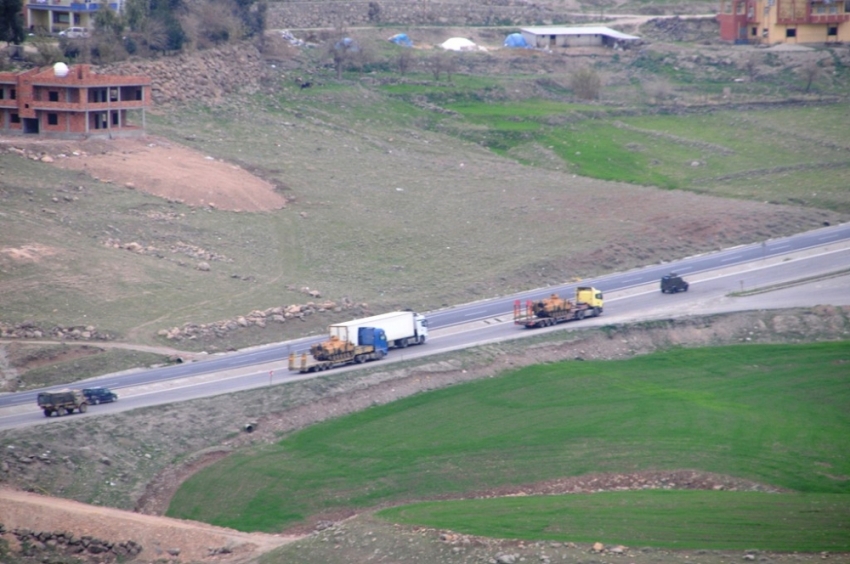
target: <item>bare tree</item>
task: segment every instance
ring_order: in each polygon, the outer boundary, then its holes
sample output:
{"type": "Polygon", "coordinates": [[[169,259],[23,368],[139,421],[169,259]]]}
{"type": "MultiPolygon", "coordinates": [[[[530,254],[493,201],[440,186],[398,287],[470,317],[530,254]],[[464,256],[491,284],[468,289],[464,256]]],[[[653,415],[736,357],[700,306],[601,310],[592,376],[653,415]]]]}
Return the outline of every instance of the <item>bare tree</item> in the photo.
{"type": "Polygon", "coordinates": [[[371,41],[359,41],[357,51],[355,51],[352,62],[355,68],[361,73],[378,59],[377,50],[375,44],[371,41]]]}
{"type": "Polygon", "coordinates": [[[453,74],[456,72],[457,66],[457,57],[452,53],[446,52],[443,61],[443,69],[447,76],[447,81],[451,83],[453,74]]]}
{"type": "Polygon", "coordinates": [[[645,82],[642,85],[644,91],[649,98],[656,104],[673,97],[673,88],[669,81],[663,78],[645,82]]]}
{"type": "Polygon", "coordinates": [[[571,88],[577,97],[584,100],[594,100],[599,98],[601,87],[601,78],[595,69],[587,67],[575,71],[570,78],[570,84],[571,88]]]}
{"type": "Polygon", "coordinates": [[[199,48],[204,49],[241,39],[245,35],[243,22],[239,17],[237,4],[231,0],[219,0],[215,2],[206,1],[189,4],[185,13],[180,16],[180,23],[193,44],[199,48]]]}
{"type": "Polygon", "coordinates": [[[754,82],[757,80],[759,71],[759,62],[757,56],[751,56],[745,60],[743,64],[743,68],[749,78],[750,82],[754,82]]]}
{"type": "Polygon", "coordinates": [[[357,42],[349,37],[331,37],[327,44],[328,53],[332,57],[334,67],[336,71],[337,79],[341,79],[343,70],[352,64],[355,64],[361,55],[361,49],[357,42]]]}
{"type": "Polygon", "coordinates": [[[812,85],[822,74],[822,69],[816,63],[812,62],[802,66],[798,71],[798,75],[807,83],[804,90],[807,94],[810,90],[812,85]]]}
{"type": "Polygon", "coordinates": [[[433,76],[435,81],[439,81],[440,77],[443,72],[446,58],[445,52],[437,51],[427,59],[426,64],[433,76]]]}
{"type": "Polygon", "coordinates": [[[168,45],[168,31],[166,25],[162,20],[149,18],[144,23],[139,33],[139,36],[146,48],[150,51],[162,52],[166,50],[168,45]]]}
{"type": "Polygon", "coordinates": [[[379,3],[374,1],[370,1],[368,5],[368,13],[367,11],[368,20],[373,23],[379,23],[381,10],[379,3]]]}
{"type": "Polygon", "coordinates": [[[29,42],[35,49],[35,51],[27,54],[27,59],[36,65],[41,66],[51,65],[58,61],[65,59],[65,54],[49,36],[36,36],[29,42]]]}
{"type": "Polygon", "coordinates": [[[402,76],[406,74],[410,69],[412,65],[413,61],[413,57],[410,49],[402,48],[396,60],[396,64],[399,72],[402,76]]]}

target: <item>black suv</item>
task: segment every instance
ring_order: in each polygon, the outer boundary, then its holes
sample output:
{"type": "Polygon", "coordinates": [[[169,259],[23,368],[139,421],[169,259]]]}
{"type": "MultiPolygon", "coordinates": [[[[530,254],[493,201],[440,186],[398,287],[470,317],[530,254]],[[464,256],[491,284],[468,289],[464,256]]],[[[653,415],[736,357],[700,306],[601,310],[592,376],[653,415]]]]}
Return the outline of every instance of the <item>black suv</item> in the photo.
{"type": "Polygon", "coordinates": [[[689,287],[688,283],[678,275],[674,273],[669,273],[671,274],[664,275],[661,280],[661,289],[662,293],[675,293],[681,291],[687,291],[689,287]]]}
{"type": "Polygon", "coordinates": [[[88,403],[95,404],[117,401],[118,397],[119,396],[107,388],[99,387],[95,388],[82,389],[88,403]]]}

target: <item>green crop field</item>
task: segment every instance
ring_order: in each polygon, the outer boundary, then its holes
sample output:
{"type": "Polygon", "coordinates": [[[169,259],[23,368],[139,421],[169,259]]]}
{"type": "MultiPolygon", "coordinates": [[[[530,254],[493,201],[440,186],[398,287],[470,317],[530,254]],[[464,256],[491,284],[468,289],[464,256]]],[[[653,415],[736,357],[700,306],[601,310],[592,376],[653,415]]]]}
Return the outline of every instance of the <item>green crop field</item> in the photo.
{"type": "MultiPolygon", "coordinates": [[[[789,501],[794,511],[807,511],[810,503],[827,503],[826,517],[837,517],[833,526],[846,529],[850,500],[850,415],[845,407],[850,403],[850,346],[844,342],[803,345],[745,346],[671,351],[623,361],[558,363],[527,368],[499,377],[423,394],[310,427],[273,445],[236,453],[190,478],[173,497],[168,514],[245,530],[279,531],[317,514],[441,497],[463,497],[466,493],[592,473],[624,473],[651,470],[695,469],[745,479],[820,497],[789,501]]],[[[658,504],[682,505],[683,511],[696,516],[699,504],[713,505],[730,498],[730,517],[753,523],[774,512],[767,508],[753,512],[731,509],[756,504],[759,498],[729,497],[729,492],[682,493],[663,498],[603,497],[604,503],[631,505],[629,531],[625,537],[664,544],[675,540],[657,537],[658,521],[644,522],[642,515],[657,511],[658,504]]],[[[594,503],[590,501],[552,501],[552,524],[517,525],[515,530],[505,531],[509,518],[475,523],[477,533],[533,539],[540,528],[560,528],[571,503],[594,503]]],[[[790,541],[799,547],[811,547],[820,519],[811,519],[811,527],[790,541]]],[[[445,510],[446,527],[475,513],[461,504],[445,510]]],[[[511,498],[516,512],[537,513],[539,501],[511,498]]],[[[415,522],[417,512],[403,510],[415,522]]],[[[766,539],[765,549],[775,545],[766,539]]]]}
{"type": "Polygon", "coordinates": [[[711,550],[756,549],[787,552],[845,552],[850,550],[850,497],[846,494],[783,494],[746,492],[669,491],[653,491],[518,497],[419,503],[378,511],[378,517],[394,522],[449,529],[460,533],[507,538],[580,542],[711,550]]]}

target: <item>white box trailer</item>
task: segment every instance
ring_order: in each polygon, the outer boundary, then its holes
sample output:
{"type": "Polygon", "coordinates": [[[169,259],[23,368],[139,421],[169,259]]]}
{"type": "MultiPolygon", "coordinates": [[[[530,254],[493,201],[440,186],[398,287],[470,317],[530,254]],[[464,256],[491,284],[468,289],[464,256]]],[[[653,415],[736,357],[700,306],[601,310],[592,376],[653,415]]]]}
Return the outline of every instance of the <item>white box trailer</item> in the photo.
{"type": "Polygon", "coordinates": [[[422,315],[411,311],[397,311],[332,325],[329,326],[329,335],[337,337],[341,340],[350,342],[356,345],[361,345],[358,341],[358,329],[364,327],[373,327],[383,329],[386,335],[389,348],[402,348],[412,345],[425,343],[427,339],[428,329],[427,319],[422,315]]]}

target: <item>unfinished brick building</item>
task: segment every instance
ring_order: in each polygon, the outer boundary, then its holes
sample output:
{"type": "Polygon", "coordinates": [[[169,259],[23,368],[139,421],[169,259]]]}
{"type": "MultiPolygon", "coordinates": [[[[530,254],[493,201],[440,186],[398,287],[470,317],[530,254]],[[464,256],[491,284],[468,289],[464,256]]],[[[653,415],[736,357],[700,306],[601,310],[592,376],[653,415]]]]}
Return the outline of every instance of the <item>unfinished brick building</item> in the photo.
{"type": "Polygon", "coordinates": [[[770,45],[780,43],[838,43],[850,41],[850,0],[720,0],[720,7],[717,17],[720,24],[721,39],[737,42],[770,45]]]}
{"type": "Polygon", "coordinates": [[[92,71],[90,65],[82,64],[70,67],[58,62],[54,67],[34,69],[18,73],[0,72],[0,134],[27,135],[68,139],[102,137],[107,138],[145,135],[145,110],[151,106],[151,78],[144,76],[128,76],[97,74],[92,71]]]}

